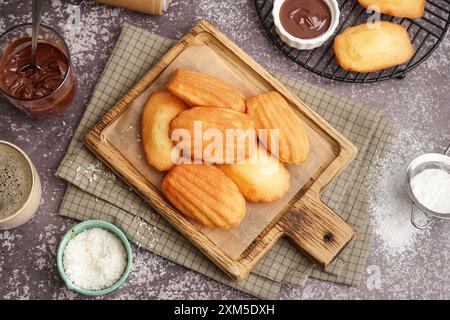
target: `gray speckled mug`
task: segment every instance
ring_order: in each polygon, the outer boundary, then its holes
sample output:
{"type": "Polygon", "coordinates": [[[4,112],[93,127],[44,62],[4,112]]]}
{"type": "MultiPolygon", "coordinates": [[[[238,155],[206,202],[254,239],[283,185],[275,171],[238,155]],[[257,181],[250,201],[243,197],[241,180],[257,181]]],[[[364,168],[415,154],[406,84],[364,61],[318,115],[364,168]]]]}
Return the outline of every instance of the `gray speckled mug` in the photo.
{"type": "Polygon", "coordinates": [[[39,206],[41,198],[41,185],[38,173],[28,156],[18,147],[8,142],[0,140],[0,230],[15,228],[27,222],[33,217],[39,206]]]}

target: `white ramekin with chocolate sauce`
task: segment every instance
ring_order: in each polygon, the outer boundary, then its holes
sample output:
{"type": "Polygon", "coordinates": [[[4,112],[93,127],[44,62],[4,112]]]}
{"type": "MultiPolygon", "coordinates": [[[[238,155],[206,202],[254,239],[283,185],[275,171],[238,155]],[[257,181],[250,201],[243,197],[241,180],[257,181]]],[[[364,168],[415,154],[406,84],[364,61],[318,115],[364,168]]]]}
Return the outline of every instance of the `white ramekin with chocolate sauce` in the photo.
{"type": "Polygon", "coordinates": [[[274,20],[275,30],[282,40],[290,46],[300,50],[310,50],[321,46],[333,35],[339,23],[340,11],[336,0],[275,0],[272,13],[274,20]]]}

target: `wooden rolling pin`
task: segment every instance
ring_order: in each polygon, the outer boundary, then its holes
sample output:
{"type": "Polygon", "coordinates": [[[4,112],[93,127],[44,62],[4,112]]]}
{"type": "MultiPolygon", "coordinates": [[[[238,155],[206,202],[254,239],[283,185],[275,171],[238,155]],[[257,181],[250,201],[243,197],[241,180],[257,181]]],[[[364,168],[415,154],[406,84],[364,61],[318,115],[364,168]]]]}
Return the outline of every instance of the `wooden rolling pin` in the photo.
{"type": "Polygon", "coordinates": [[[158,15],[162,15],[164,11],[168,8],[171,0],[95,0],[98,2],[111,5],[120,7],[134,11],[142,12],[144,13],[158,15]]]}

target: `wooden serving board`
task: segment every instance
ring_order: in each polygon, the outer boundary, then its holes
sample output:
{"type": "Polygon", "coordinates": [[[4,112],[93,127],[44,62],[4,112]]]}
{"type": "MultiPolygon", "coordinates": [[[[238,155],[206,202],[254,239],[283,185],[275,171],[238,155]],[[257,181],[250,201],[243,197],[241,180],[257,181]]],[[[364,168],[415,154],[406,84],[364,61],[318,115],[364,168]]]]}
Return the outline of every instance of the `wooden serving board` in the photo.
{"type": "Polygon", "coordinates": [[[320,194],[335,176],[339,174],[358,152],[353,145],[231,41],[206,21],[201,21],[171,49],[144,76],[85,136],[85,144],[92,151],[133,188],[157,211],[223,270],[233,278],[239,280],[243,279],[264,254],[285,234],[306,254],[321,266],[327,266],[354,236],[354,230],[330,209],[320,201],[320,194]],[[291,176],[291,188],[283,198],[271,204],[247,203],[247,215],[239,226],[226,230],[205,228],[186,218],[167,201],[160,190],[163,173],[158,172],[146,163],[139,137],[140,115],[147,99],[152,92],[164,88],[170,74],[178,67],[185,67],[211,74],[236,85],[247,97],[274,89],[284,96],[304,123],[311,144],[311,153],[307,162],[299,166],[287,166],[291,176]]]}

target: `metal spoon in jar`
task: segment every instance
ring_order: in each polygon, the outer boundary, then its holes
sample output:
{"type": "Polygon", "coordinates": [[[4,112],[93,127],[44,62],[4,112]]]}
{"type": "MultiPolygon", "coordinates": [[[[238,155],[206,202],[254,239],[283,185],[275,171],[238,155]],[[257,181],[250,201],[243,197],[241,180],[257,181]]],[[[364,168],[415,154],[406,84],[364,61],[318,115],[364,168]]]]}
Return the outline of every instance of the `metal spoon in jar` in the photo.
{"type": "Polygon", "coordinates": [[[21,72],[24,72],[30,69],[38,68],[37,64],[36,63],[36,57],[38,41],[39,32],[41,20],[41,18],[42,0],[33,0],[32,3],[32,44],[31,59],[31,63],[22,68],[21,72]]]}

